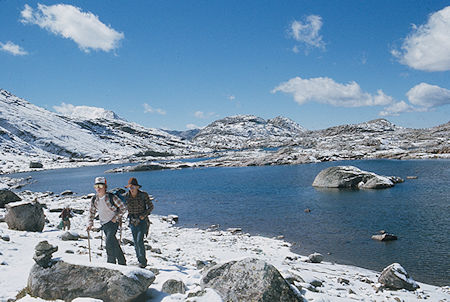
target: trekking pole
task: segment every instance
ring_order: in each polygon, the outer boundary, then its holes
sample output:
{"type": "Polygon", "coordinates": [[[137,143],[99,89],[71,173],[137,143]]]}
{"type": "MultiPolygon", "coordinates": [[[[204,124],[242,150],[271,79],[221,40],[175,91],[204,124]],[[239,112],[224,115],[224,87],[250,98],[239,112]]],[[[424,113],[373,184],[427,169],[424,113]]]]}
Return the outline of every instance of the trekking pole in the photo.
{"type": "Polygon", "coordinates": [[[101,237],[101,241],[100,250],[103,250],[102,244],[103,242],[103,232],[104,231],[100,230],[101,237]]]}
{"type": "Polygon", "coordinates": [[[91,254],[90,239],[90,234],[89,230],[87,230],[88,236],[88,244],[89,256],[89,260],[91,263],[91,254]]]}

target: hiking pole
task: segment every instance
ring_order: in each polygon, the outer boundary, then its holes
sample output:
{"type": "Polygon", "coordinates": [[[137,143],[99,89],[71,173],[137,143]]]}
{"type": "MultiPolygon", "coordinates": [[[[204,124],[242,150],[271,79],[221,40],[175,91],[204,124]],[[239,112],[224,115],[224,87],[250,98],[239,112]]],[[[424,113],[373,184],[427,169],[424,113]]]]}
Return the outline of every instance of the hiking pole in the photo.
{"type": "Polygon", "coordinates": [[[101,237],[101,241],[100,250],[103,250],[102,244],[103,242],[103,232],[104,231],[100,230],[101,237]]]}
{"type": "Polygon", "coordinates": [[[88,244],[89,256],[89,260],[91,263],[91,254],[90,239],[90,234],[89,230],[87,230],[88,236],[88,244]]]}

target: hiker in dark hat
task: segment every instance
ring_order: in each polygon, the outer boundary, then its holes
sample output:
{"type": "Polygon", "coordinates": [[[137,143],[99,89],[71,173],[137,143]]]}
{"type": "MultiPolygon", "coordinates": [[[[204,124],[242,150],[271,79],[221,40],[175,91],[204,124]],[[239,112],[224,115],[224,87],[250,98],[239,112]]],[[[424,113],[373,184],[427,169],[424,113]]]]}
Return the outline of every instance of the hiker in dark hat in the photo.
{"type": "Polygon", "coordinates": [[[87,229],[89,232],[93,227],[93,220],[98,210],[101,227],[106,236],[105,245],[107,256],[107,263],[117,263],[121,265],[126,265],[126,261],[122,250],[116,236],[119,225],[119,221],[121,221],[123,215],[126,211],[126,207],[119,197],[113,194],[106,192],[107,188],[106,178],[102,177],[96,177],[94,186],[96,194],[92,199],[90,208],[89,223],[87,229]]]}
{"type": "Polygon", "coordinates": [[[136,254],[140,267],[144,268],[147,264],[144,243],[144,238],[148,233],[150,222],[148,217],[154,207],[152,202],[153,198],[147,193],[140,190],[141,186],[138,183],[135,177],[130,178],[126,187],[130,190],[125,195],[125,199],[130,223],[130,227],[132,232],[136,254]]]}

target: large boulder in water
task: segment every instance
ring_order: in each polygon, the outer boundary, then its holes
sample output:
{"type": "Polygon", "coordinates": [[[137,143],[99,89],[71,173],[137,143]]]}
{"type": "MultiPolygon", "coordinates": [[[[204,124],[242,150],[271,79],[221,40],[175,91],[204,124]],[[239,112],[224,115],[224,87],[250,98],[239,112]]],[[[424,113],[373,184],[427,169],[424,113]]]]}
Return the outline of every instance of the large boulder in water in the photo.
{"type": "Polygon", "coordinates": [[[394,186],[396,183],[404,181],[398,177],[391,177],[381,176],[371,172],[363,171],[356,167],[352,166],[336,166],[327,168],[321,171],[315,178],[312,185],[316,187],[336,188],[365,189],[375,189],[388,188],[394,186]]]}
{"type": "Polygon", "coordinates": [[[7,204],[6,207],[7,212],[5,218],[5,220],[9,228],[14,230],[25,231],[41,232],[43,230],[45,223],[45,216],[43,211],[42,206],[39,202],[35,201],[31,202],[15,202],[7,204]]]}
{"type": "Polygon", "coordinates": [[[61,261],[56,261],[50,267],[46,268],[36,264],[31,269],[28,280],[28,288],[29,292],[32,296],[39,297],[46,300],[54,300],[58,299],[70,301],[78,297],[87,297],[99,299],[106,302],[111,301],[132,301],[145,292],[155,279],[155,275],[151,272],[147,270],[136,268],[120,267],[120,271],[104,267],[96,267],[72,264],[61,261]]]}
{"type": "Polygon", "coordinates": [[[386,287],[394,290],[405,289],[411,291],[416,290],[419,286],[408,274],[404,268],[398,263],[393,263],[384,269],[379,277],[378,281],[386,287]]]}
{"type": "Polygon", "coordinates": [[[287,302],[292,301],[303,301],[302,297],[295,292],[274,266],[258,259],[249,258],[239,261],[233,261],[223,264],[214,266],[205,273],[202,280],[204,287],[212,288],[217,291],[224,301],[260,301],[262,302],[283,301],[287,302]]]}
{"type": "Polygon", "coordinates": [[[13,192],[7,189],[1,189],[0,192],[0,208],[5,208],[5,205],[11,202],[21,201],[21,198],[18,196],[13,192]]]}

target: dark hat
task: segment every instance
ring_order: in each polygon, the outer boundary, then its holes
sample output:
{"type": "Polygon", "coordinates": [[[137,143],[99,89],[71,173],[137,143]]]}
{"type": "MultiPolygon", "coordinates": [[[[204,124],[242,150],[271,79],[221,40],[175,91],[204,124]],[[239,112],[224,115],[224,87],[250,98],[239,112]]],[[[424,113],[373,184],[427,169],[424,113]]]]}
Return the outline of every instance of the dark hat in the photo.
{"type": "Polygon", "coordinates": [[[136,178],[132,177],[131,177],[128,182],[128,185],[124,187],[128,188],[132,186],[136,186],[141,187],[141,185],[139,185],[136,178]]]}

